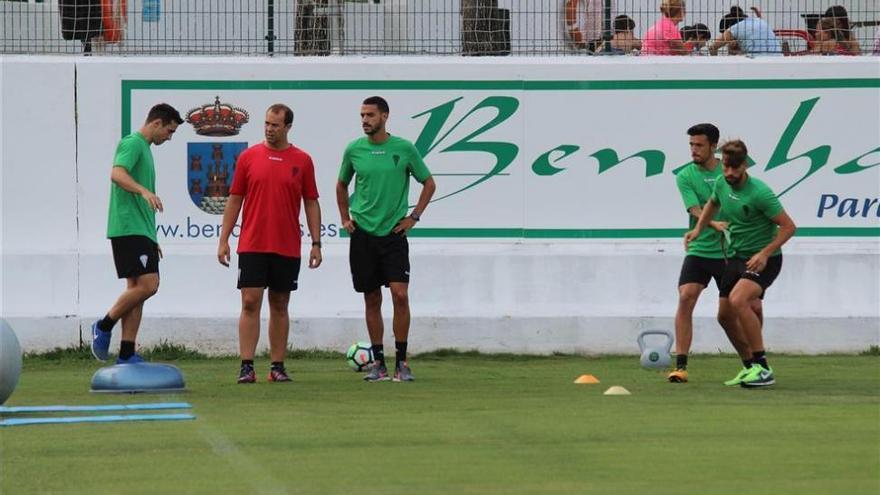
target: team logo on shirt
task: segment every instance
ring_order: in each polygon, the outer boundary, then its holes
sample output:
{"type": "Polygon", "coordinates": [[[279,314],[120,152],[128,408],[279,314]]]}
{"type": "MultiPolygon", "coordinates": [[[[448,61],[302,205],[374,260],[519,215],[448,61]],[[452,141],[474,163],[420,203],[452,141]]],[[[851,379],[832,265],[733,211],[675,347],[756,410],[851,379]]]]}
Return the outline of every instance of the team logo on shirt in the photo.
{"type": "Polygon", "coordinates": [[[395,167],[397,167],[401,158],[400,155],[394,154],[392,156],[394,163],[395,167]]]}
{"type": "Polygon", "coordinates": [[[219,215],[223,213],[229,193],[236,162],[239,156],[248,146],[247,142],[197,143],[187,143],[187,188],[193,203],[204,212],[219,215]]]}

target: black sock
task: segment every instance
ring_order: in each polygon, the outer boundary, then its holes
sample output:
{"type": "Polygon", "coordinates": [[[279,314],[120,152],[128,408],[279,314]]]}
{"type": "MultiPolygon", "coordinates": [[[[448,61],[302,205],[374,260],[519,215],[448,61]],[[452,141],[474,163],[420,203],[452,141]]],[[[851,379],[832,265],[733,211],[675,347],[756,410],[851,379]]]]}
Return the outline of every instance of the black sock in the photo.
{"type": "Polygon", "coordinates": [[[757,351],[753,352],[753,361],[761,366],[765,369],[769,370],[769,366],[766,360],[765,351],[757,351]]]}
{"type": "Polygon", "coordinates": [[[400,363],[406,361],[407,342],[395,341],[396,353],[396,366],[399,367],[400,363]]]}
{"type": "Polygon", "coordinates": [[[753,359],[743,359],[742,362],[744,366],[745,369],[751,368],[752,362],[753,364],[753,359]]]}
{"type": "Polygon", "coordinates": [[[372,349],[373,357],[374,361],[378,363],[380,366],[384,366],[385,362],[384,351],[384,344],[372,344],[372,349]]]}
{"type": "Polygon", "coordinates": [[[242,367],[247,366],[253,367],[254,363],[253,359],[243,360],[245,359],[241,360],[241,365],[242,367]]]}
{"type": "Polygon", "coordinates": [[[688,355],[686,354],[677,354],[676,357],[676,367],[677,369],[686,370],[687,368],[688,355]]]}
{"type": "Polygon", "coordinates": [[[135,341],[129,341],[123,340],[120,344],[119,359],[127,359],[134,355],[135,351],[135,341]]]}
{"type": "Polygon", "coordinates": [[[117,320],[110,318],[108,313],[102,319],[98,321],[97,325],[98,329],[104,332],[108,332],[112,331],[113,327],[114,327],[117,320]]]}
{"type": "Polygon", "coordinates": [[[285,370],[283,361],[274,361],[272,362],[271,363],[271,368],[274,369],[285,370]]]}

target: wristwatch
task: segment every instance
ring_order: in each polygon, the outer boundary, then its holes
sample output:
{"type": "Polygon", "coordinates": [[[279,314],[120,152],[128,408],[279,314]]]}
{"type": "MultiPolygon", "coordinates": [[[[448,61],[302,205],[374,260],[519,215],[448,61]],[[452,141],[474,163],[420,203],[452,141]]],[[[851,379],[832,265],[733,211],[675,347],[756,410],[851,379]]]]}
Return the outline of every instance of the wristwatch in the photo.
{"type": "Polygon", "coordinates": [[[415,222],[419,222],[420,220],[420,215],[414,211],[409,215],[415,222]]]}
{"type": "Polygon", "coordinates": [[[319,241],[313,241],[312,244],[313,247],[316,247],[321,248],[321,242],[319,241]]]}

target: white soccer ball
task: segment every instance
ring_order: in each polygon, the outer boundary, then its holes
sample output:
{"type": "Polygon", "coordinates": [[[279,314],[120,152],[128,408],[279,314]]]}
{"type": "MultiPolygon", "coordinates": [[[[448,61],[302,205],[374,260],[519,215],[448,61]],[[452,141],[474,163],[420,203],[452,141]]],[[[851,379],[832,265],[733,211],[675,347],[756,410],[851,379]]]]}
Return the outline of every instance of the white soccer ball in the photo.
{"type": "Polygon", "coordinates": [[[20,345],[16,336],[9,324],[4,319],[0,319],[0,404],[4,403],[14,391],[16,387],[20,376],[22,364],[22,354],[20,345]]]}
{"type": "Polygon", "coordinates": [[[363,371],[374,361],[371,344],[364,342],[357,342],[350,346],[346,354],[346,362],[355,372],[363,371]]]}

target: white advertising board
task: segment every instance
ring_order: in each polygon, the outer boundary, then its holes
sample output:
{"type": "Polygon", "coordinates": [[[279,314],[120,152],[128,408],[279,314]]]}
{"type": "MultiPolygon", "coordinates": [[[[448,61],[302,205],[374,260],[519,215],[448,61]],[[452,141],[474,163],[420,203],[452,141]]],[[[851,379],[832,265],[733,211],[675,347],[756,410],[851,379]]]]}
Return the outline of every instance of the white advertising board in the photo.
{"type": "MultiPolygon", "coordinates": [[[[880,90],[877,78],[806,78],[774,77],[774,65],[763,65],[760,78],[705,78],[714,73],[698,66],[668,72],[676,79],[631,80],[626,65],[604,67],[604,80],[589,81],[590,69],[583,68],[578,78],[531,80],[520,77],[520,69],[501,66],[485,75],[491,79],[456,78],[454,67],[422,73],[416,79],[361,79],[365,75],[353,70],[346,79],[204,79],[202,70],[174,70],[174,78],[121,79],[120,136],[139,127],[149,106],[163,100],[184,111],[215,103],[244,110],[250,118],[233,136],[203,137],[187,122],[172,141],[155,150],[166,213],[161,217],[158,235],[168,243],[215,244],[222,208],[199,208],[209,174],[223,177],[225,188],[233,175],[235,151],[261,141],[264,109],[276,102],[288,103],[296,112],[292,140],[315,157],[318,185],[325,205],[324,238],[331,242],[340,237],[333,193],[341,154],[347,143],[360,135],[358,112],[361,100],[375,93],[386,97],[393,108],[389,130],[415,142],[436,178],[439,191],[415,236],[455,239],[477,237],[516,242],[526,239],[646,239],[680,237],[686,219],[674,182],[675,170],[690,161],[685,129],[698,122],[715,122],[724,136],[744,139],[756,164],[751,171],[774,189],[805,237],[878,237],[880,166],[880,90]]],[[[86,214],[84,238],[100,240],[104,217],[86,214]]],[[[104,145],[104,164],[114,145],[104,145]]],[[[420,188],[412,188],[410,201],[414,203],[420,188]]],[[[108,127],[97,133],[105,137],[113,134],[108,127]]]]}

